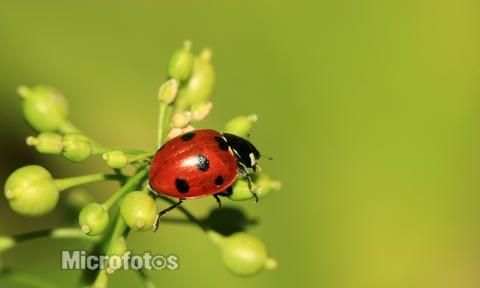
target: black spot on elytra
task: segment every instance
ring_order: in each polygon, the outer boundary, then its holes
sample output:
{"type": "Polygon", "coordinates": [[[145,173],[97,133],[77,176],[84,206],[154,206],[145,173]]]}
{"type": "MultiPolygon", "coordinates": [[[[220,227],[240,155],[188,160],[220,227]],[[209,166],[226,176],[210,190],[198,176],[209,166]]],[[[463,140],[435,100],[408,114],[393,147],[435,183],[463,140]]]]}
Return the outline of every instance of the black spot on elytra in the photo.
{"type": "Polygon", "coordinates": [[[218,144],[220,149],[224,151],[227,151],[229,146],[227,142],[226,142],[224,138],[217,136],[216,135],[215,140],[218,144]]]}
{"type": "Polygon", "coordinates": [[[216,185],[219,186],[224,183],[224,180],[222,176],[220,175],[216,177],[215,182],[216,185]]]}
{"type": "Polygon", "coordinates": [[[179,178],[178,177],[175,181],[175,185],[177,189],[180,193],[187,193],[189,190],[189,185],[187,181],[183,179],[179,178]]]}
{"type": "Polygon", "coordinates": [[[201,154],[199,154],[195,157],[197,158],[196,167],[200,170],[204,172],[206,172],[209,168],[209,159],[203,155],[201,154]]]}
{"type": "Polygon", "coordinates": [[[195,133],[193,132],[189,132],[185,134],[183,134],[180,138],[184,141],[188,141],[195,137],[195,133]]]}

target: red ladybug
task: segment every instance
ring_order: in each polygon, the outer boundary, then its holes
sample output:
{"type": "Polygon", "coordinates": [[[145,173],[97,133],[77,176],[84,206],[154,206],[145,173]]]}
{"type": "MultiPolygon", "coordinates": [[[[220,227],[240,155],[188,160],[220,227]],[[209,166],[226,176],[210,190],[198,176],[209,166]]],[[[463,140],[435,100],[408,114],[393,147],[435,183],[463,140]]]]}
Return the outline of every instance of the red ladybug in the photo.
{"type": "Polygon", "coordinates": [[[251,185],[251,180],[248,168],[252,168],[255,172],[257,165],[257,161],[260,157],[260,153],[251,142],[238,136],[226,133],[222,134],[216,131],[207,129],[193,131],[171,139],[160,148],[153,158],[150,169],[149,178],[150,189],[156,193],[180,199],[177,203],[160,212],[154,227],[155,231],[158,227],[159,217],[181,204],[183,200],[213,195],[221,206],[219,196],[229,196],[233,192],[231,187],[239,173],[247,179],[251,191],[257,202],[257,196],[251,185]]]}

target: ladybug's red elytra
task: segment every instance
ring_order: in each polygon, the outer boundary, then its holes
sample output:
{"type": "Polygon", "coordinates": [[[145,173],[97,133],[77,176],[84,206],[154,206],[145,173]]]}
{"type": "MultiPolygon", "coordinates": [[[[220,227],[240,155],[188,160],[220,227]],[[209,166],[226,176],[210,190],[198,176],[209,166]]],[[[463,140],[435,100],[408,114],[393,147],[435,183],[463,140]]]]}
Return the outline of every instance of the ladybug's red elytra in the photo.
{"type": "Polygon", "coordinates": [[[232,192],[232,186],[239,173],[247,179],[250,189],[257,202],[258,198],[252,187],[248,168],[252,168],[255,172],[258,166],[257,161],[260,157],[260,153],[250,141],[235,135],[227,133],[222,134],[214,130],[206,129],[193,131],[176,137],[165,143],[156,153],[152,160],[149,176],[150,189],[156,193],[180,199],[177,203],[161,211],[154,226],[155,231],[158,227],[159,218],[167,212],[181,204],[186,199],[191,199],[213,195],[220,207],[221,203],[218,196],[229,196],[232,192]]]}

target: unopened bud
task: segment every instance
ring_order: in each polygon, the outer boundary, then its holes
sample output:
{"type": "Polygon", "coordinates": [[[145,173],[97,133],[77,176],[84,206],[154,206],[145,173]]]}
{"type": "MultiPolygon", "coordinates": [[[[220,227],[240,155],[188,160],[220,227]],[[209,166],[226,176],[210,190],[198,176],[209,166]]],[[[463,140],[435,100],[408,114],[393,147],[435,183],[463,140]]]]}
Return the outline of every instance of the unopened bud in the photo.
{"type": "Polygon", "coordinates": [[[267,250],[263,242],[255,237],[243,232],[238,232],[225,238],[222,244],[222,248],[223,260],[228,269],[235,274],[241,276],[251,276],[256,274],[265,268],[272,265],[273,260],[268,258],[267,250]]]}
{"type": "Polygon", "coordinates": [[[128,160],[127,156],[124,152],[119,150],[114,150],[116,151],[111,151],[104,153],[102,157],[106,162],[109,167],[115,169],[119,169],[123,168],[128,164],[128,160]]]}
{"type": "Polygon", "coordinates": [[[229,121],[225,126],[224,132],[227,133],[233,134],[242,137],[246,137],[251,129],[254,123],[258,120],[258,116],[255,114],[250,114],[252,115],[242,116],[238,116],[229,121]]]}
{"type": "Polygon", "coordinates": [[[176,112],[172,118],[172,126],[176,128],[182,128],[188,125],[189,124],[192,117],[192,113],[188,111],[184,111],[184,112],[176,112]]]}
{"type": "Polygon", "coordinates": [[[48,154],[61,154],[63,146],[62,143],[62,136],[58,134],[49,132],[40,133],[37,137],[30,136],[26,140],[27,145],[35,147],[38,152],[48,154]]]}
{"type": "Polygon", "coordinates": [[[59,190],[54,180],[48,170],[40,166],[34,165],[25,166],[14,171],[7,179],[4,188],[5,196],[11,208],[17,213],[24,216],[35,217],[42,216],[52,211],[58,203],[59,197],[59,190]]]}
{"type": "Polygon", "coordinates": [[[207,101],[211,96],[214,88],[215,80],[215,72],[213,66],[211,63],[212,52],[208,49],[204,49],[200,55],[195,58],[195,60],[192,75],[186,86],[182,91],[182,94],[180,98],[178,103],[181,108],[189,107],[194,104],[207,101]]]}
{"type": "MultiPolygon", "coordinates": [[[[281,181],[272,180],[267,174],[263,173],[257,173],[253,178],[252,187],[256,194],[258,198],[262,199],[266,197],[272,191],[281,189],[281,181]]],[[[233,192],[228,198],[234,201],[242,201],[251,199],[254,197],[252,192],[250,190],[248,183],[245,179],[238,179],[233,186],[233,192]]]]}
{"type": "Polygon", "coordinates": [[[108,212],[104,206],[100,204],[96,203],[90,203],[82,209],[79,215],[79,223],[82,230],[85,234],[92,236],[98,235],[104,232],[108,225],[109,221],[109,217],[108,212]]]}
{"type": "Polygon", "coordinates": [[[193,126],[189,125],[183,128],[172,128],[169,132],[167,136],[168,139],[171,139],[184,134],[195,130],[193,126]]]}
{"type": "Polygon", "coordinates": [[[126,195],[122,201],[120,208],[120,212],[127,225],[132,229],[136,231],[146,231],[151,230],[156,219],[158,212],[156,204],[154,200],[147,194],[141,191],[135,191],[126,195]]]}
{"type": "Polygon", "coordinates": [[[58,130],[66,121],[68,114],[68,105],[66,99],[59,92],[52,88],[43,86],[38,86],[31,89],[25,86],[20,86],[17,90],[23,99],[23,113],[26,120],[34,129],[40,132],[52,132],[58,130]]]}
{"type": "Polygon", "coordinates": [[[204,119],[210,112],[213,107],[213,106],[212,102],[202,102],[192,105],[191,109],[192,115],[192,120],[196,121],[200,121],[204,119]]]}
{"type": "Polygon", "coordinates": [[[164,102],[166,104],[171,104],[175,99],[177,95],[178,91],[178,81],[174,79],[170,79],[161,85],[158,95],[159,100],[164,102]]]}
{"type": "Polygon", "coordinates": [[[189,41],[185,41],[183,47],[175,52],[173,54],[168,67],[168,72],[171,77],[179,81],[183,81],[189,78],[191,74],[194,58],[193,54],[191,53],[191,49],[192,43],[189,41]]]}
{"type": "Polygon", "coordinates": [[[70,133],[63,136],[62,143],[63,148],[62,155],[66,158],[74,162],[83,162],[91,156],[93,152],[93,148],[88,138],[82,134],[74,133],[70,133]]]}

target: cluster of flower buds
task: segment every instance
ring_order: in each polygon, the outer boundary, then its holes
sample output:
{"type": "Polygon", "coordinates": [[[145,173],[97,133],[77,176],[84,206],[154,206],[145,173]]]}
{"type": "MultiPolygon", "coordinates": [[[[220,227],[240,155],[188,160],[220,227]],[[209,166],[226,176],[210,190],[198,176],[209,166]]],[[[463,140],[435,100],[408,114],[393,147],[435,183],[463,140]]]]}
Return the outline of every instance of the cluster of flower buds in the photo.
{"type": "Polygon", "coordinates": [[[215,73],[211,62],[212,54],[209,49],[204,49],[199,55],[195,56],[192,51],[192,45],[190,41],[186,41],[182,47],[174,53],[169,63],[168,72],[171,79],[164,83],[160,88],[159,97],[164,103],[173,107],[173,115],[170,120],[167,137],[169,139],[193,130],[192,122],[203,120],[210,112],[213,106],[209,100],[212,94],[215,81],[215,73]]]}
{"type": "MultiPolygon", "coordinates": [[[[100,145],[79,131],[68,119],[68,104],[63,95],[53,88],[42,86],[30,87],[22,86],[17,89],[23,100],[23,115],[29,125],[39,133],[35,136],[31,136],[26,139],[27,145],[32,146],[40,153],[61,155],[66,159],[78,163],[85,161],[94,155],[101,155],[108,167],[115,169],[113,174],[96,174],[60,179],[55,179],[48,170],[40,166],[32,165],[19,168],[8,177],[4,187],[4,194],[12,210],[23,216],[38,217],[49,213],[58,205],[60,192],[87,183],[106,180],[118,180],[123,184],[119,190],[103,203],[98,203],[83,190],[71,191],[66,199],[66,203],[78,214],[78,221],[81,231],[89,236],[102,235],[101,239],[108,241],[103,247],[108,255],[121,255],[127,250],[127,242],[123,234],[115,234],[116,225],[120,223],[134,231],[151,231],[159,213],[155,200],[144,187],[148,173],[148,164],[153,153],[142,151],[109,148],[100,145]],[[126,176],[121,169],[125,168],[129,164],[135,165],[136,173],[132,176],[126,176]],[[112,207],[118,208],[118,213],[112,213],[112,207]]],[[[207,48],[196,55],[192,51],[192,44],[187,40],[183,46],[174,53],[168,64],[169,79],[162,84],[158,92],[158,98],[164,118],[159,117],[160,145],[165,137],[169,139],[194,130],[193,123],[205,119],[214,105],[210,100],[214,89],[215,79],[215,71],[211,62],[213,53],[207,48]]],[[[265,246],[260,240],[244,232],[239,232],[228,236],[221,236],[217,233],[214,242],[220,245],[223,261],[230,271],[241,276],[254,275],[265,268],[273,269],[277,263],[269,257],[265,246]]],[[[253,114],[234,118],[224,126],[224,132],[246,137],[257,120],[257,116],[253,114]]],[[[252,176],[254,189],[259,198],[264,198],[272,191],[280,189],[281,184],[263,173],[257,173],[252,176]]],[[[238,179],[233,186],[233,193],[229,196],[229,200],[238,201],[252,199],[251,188],[245,179],[238,179]]],[[[106,271],[112,273],[113,268],[106,271]]]]}

